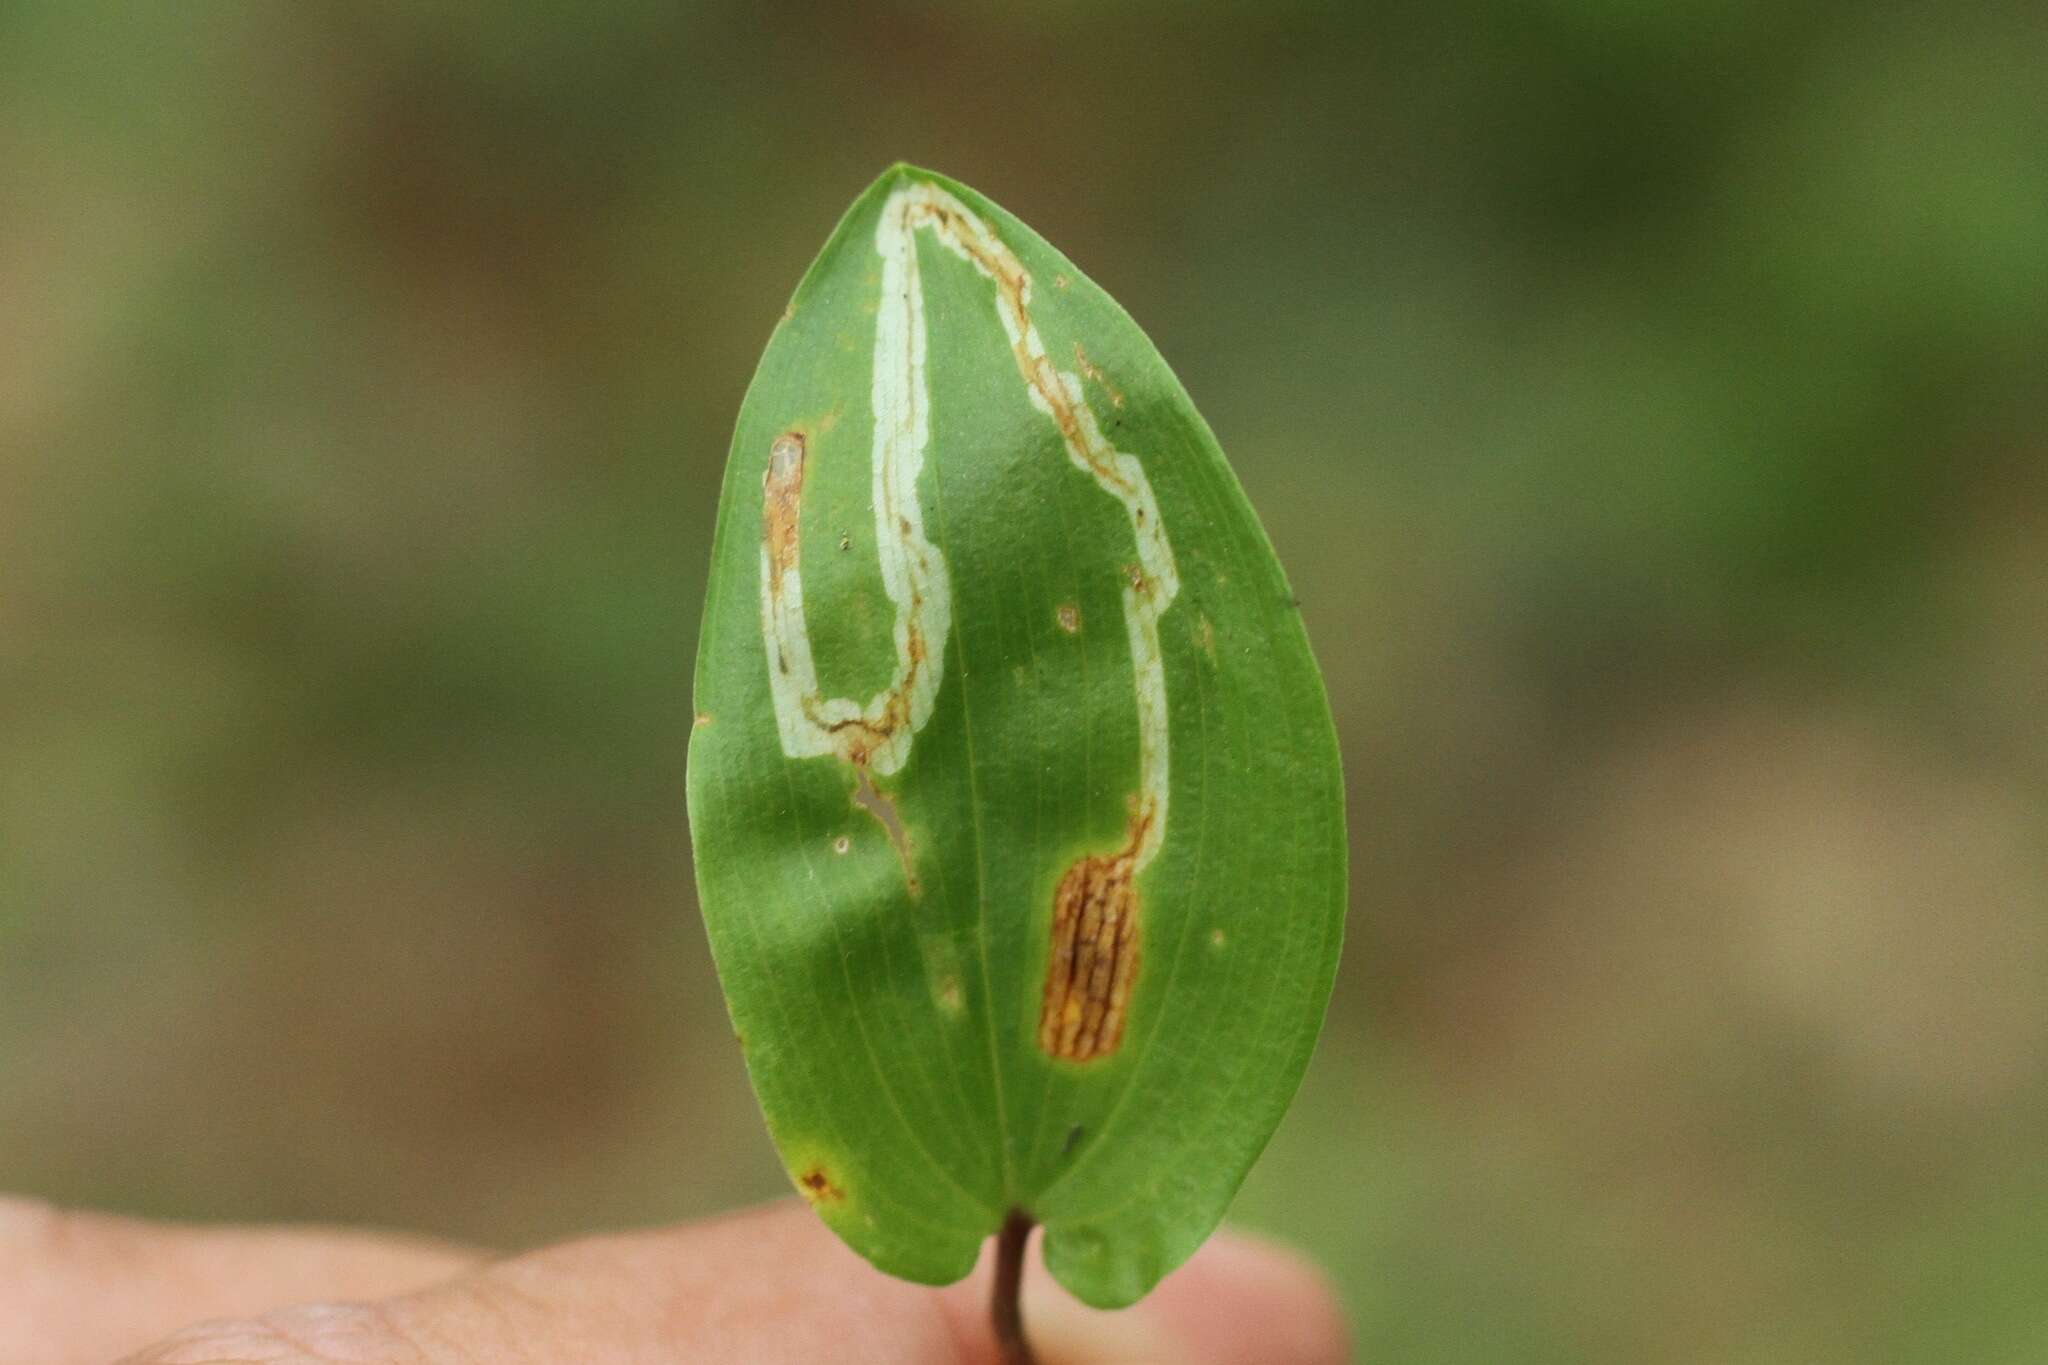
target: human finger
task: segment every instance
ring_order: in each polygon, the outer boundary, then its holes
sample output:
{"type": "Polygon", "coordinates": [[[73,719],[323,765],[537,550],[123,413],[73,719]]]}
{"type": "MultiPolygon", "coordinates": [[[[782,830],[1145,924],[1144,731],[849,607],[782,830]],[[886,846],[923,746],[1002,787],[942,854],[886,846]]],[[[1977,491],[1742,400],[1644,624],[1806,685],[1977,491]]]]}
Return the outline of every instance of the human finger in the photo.
{"type": "MultiPolygon", "coordinates": [[[[574,1359],[589,1365],[702,1365],[706,1362],[788,1365],[831,1359],[837,1365],[994,1365],[994,1344],[978,1304],[987,1268],[965,1286],[940,1293],[881,1275],[843,1246],[804,1208],[793,1201],[703,1223],[662,1230],[590,1238],[490,1265],[418,1293],[375,1304],[319,1304],[191,1329],[132,1359],[127,1365],[312,1365],[325,1360],[405,1360],[440,1365],[535,1358],[574,1359]]],[[[1190,1365],[1330,1365],[1342,1359],[1342,1337],[1326,1295],[1298,1263],[1262,1247],[1224,1237],[1129,1315],[1057,1310],[1044,1314],[1045,1365],[1123,1365],[1143,1361],[1190,1365]],[[1224,1326],[1230,1313],[1275,1323],[1259,1334],[1224,1326]]],[[[1066,1302],[1048,1282],[1038,1281],[1032,1293],[1042,1306],[1066,1302]]]]}
{"type": "Polygon", "coordinates": [[[38,1201],[0,1197],[0,1361],[34,1361],[41,1365],[96,1365],[197,1319],[261,1313],[283,1305],[319,1298],[377,1299],[404,1293],[470,1268],[479,1262],[478,1254],[419,1238],[315,1228],[241,1228],[158,1224],[103,1214],[62,1210],[38,1201]]]}

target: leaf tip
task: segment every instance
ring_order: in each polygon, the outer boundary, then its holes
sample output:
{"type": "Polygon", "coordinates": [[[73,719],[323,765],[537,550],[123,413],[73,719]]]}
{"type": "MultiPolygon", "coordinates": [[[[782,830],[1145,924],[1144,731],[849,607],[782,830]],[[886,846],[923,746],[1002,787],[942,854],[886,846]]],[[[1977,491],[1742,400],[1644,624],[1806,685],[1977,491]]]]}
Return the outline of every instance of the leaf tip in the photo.
{"type": "Polygon", "coordinates": [[[938,172],[899,159],[886,167],[869,188],[867,195],[883,197],[895,189],[908,184],[920,184],[936,185],[951,192],[958,188],[956,182],[938,172]]]}

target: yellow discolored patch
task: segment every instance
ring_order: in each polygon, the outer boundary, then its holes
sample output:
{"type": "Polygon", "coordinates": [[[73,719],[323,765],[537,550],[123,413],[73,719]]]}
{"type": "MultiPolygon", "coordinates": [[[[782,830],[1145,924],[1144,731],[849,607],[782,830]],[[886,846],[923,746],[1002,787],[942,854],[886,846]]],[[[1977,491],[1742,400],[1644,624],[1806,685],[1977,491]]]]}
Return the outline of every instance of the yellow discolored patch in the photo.
{"type": "Polygon", "coordinates": [[[965,1013],[965,998],[960,948],[951,935],[942,933],[920,935],[919,946],[924,975],[933,1003],[940,1013],[950,1019],[960,1019],[965,1013]]]}
{"type": "Polygon", "coordinates": [[[1101,388],[1109,397],[1114,408],[1122,408],[1125,404],[1125,397],[1098,366],[1091,361],[1081,343],[1076,342],[1074,348],[1076,363],[1080,371],[1101,388]]]}
{"type": "Polygon", "coordinates": [[[1058,605],[1055,615],[1058,626],[1064,633],[1077,634],[1081,625],[1081,614],[1078,605],[1070,603],[1058,605]]]}

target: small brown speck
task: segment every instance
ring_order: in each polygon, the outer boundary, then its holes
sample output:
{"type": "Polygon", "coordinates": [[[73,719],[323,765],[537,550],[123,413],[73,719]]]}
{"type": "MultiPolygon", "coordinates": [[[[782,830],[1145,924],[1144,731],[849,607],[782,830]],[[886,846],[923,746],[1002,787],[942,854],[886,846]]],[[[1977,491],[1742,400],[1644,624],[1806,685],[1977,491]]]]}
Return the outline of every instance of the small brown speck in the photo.
{"type": "Polygon", "coordinates": [[[1059,628],[1067,634],[1077,634],[1081,623],[1080,610],[1077,604],[1067,603],[1059,605],[1056,611],[1056,618],[1059,628]]]}
{"type": "Polygon", "coordinates": [[[811,1167],[801,1174],[797,1181],[800,1191],[807,1200],[814,1204],[841,1201],[845,1196],[844,1191],[832,1182],[823,1167],[811,1167]]]}
{"type": "Polygon", "coordinates": [[[851,847],[850,838],[844,834],[835,838],[832,842],[832,848],[835,854],[843,855],[849,852],[851,847]]]}

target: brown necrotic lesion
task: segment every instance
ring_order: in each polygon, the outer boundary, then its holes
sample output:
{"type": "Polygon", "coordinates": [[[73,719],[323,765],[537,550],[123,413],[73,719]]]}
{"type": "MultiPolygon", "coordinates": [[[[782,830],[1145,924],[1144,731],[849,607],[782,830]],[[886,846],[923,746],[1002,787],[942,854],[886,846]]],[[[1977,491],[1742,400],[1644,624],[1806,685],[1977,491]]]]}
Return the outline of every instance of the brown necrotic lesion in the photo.
{"type": "Polygon", "coordinates": [[[1042,1050],[1056,1059],[1083,1062],[1113,1054],[1121,1042],[1139,958],[1137,893],[1134,885],[1135,861],[1128,849],[1113,855],[1083,857],[1064,874],[1055,893],[1051,949],[1041,1009],[1039,1040],[1042,1050]]]}
{"type": "Polygon", "coordinates": [[[806,450],[802,434],[788,431],[774,439],[763,483],[763,539],[766,550],[770,593],[780,593],[785,577],[797,566],[799,559],[799,512],[805,472],[806,450]]]}

